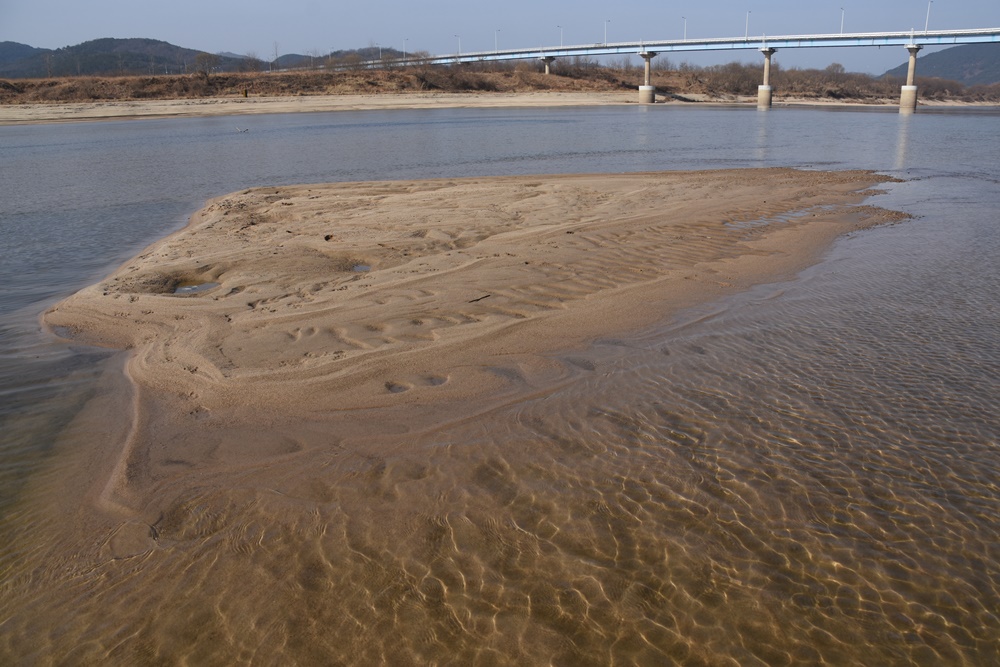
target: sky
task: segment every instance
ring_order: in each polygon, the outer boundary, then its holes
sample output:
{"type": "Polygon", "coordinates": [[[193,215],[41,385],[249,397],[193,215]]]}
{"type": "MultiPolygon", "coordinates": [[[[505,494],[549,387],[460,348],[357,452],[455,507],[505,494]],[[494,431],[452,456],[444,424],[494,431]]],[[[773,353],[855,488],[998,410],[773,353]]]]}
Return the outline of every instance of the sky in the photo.
{"type": "MultiPolygon", "coordinates": [[[[687,38],[833,33],[854,32],[923,30],[926,22],[931,29],[1000,28],[1000,0],[810,0],[686,0],[682,1],[584,0],[515,0],[484,2],[480,0],[365,0],[350,2],[307,0],[86,0],[0,0],[0,40],[54,49],[104,37],[157,39],[188,48],[215,53],[253,54],[268,61],[277,53],[325,54],[333,50],[358,48],[376,44],[401,50],[448,54],[484,50],[549,46],[586,44],[608,42],[683,38],[686,23],[687,38]]],[[[836,61],[850,71],[879,74],[906,61],[907,53],[903,48],[784,49],[772,61],[783,67],[822,68],[836,61]]],[[[666,55],[674,64],[685,61],[698,65],[762,59],[755,51],[666,55]]]]}

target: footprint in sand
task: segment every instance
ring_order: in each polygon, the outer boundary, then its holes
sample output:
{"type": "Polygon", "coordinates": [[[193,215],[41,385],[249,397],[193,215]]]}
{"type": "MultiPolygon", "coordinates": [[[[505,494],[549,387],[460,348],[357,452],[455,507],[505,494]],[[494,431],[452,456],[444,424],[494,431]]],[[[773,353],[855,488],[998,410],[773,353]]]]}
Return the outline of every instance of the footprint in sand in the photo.
{"type": "Polygon", "coordinates": [[[583,358],[575,357],[568,357],[564,360],[569,364],[586,371],[592,371],[596,370],[596,365],[591,361],[583,358]]]}
{"type": "Polygon", "coordinates": [[[293,341],[298,342],[304,337],[310,337],[316,335],[319,330],[315,327],[311,326],[304,328],[297,328],[287,333],[287,334],[293,341]]]}
{"type": "MultiPolygon", "coordinates": [[[[444,385],[450,379],[446,376],[428,375],[419,378],[415,383],[427,387],[434,387],[444,385]]],[[[385,383],[386,389],[391,393],[402,393],[413,389],[415,385],[407,382],[397,381],[390,381],[385,383]]]]}

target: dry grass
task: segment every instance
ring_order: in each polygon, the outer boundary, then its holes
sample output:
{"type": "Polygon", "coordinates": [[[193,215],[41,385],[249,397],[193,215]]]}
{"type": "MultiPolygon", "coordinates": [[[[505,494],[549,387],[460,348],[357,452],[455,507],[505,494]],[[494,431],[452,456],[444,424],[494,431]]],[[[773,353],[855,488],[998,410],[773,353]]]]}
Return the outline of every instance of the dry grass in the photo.
{"type": "Polygon", "coordinates": [[[632,88],[637,84],[632,76],[626,78],[608,70],[597,68],[588,76],[573,75],[549,76],[526,66],[487,71],[474,67],[420,66],[396,69],[329,72],[320,70],[273,73],[239,73],[106,77],[74,77],[43,79],[0,80],[0,104],[10,104],[152,99],[191,99],[213,97],[399,93],[421,91],[461,92],[468,91],[514,92],[547,90],[568,91],[611,91],[632,88]]]}
{"type": "MultiPolygon", "coordinates": [[[[631,90],[642,82],[642,68],[625,66],[605,67],[583,59],[567,59],[554,62],[552,76],[545,76],[539,63],[525,62],[514,65],[415,66],[374,70],[358,68],[340,71],[307,70],[273,73],[234,73],[105,77],[73,77],[38,79],[0,80],[0,104],[56,103],[164,99],[192,99],[220,97],[355,94],[385,94],[422,91],[458,92],[523,92],[550,91],[573,92],[631,90]]],[[[900,80],[844,72],[830,67],[825,70],[774,69],[771,73],[777,99],[783,96],[867,102],[876,102],[898,97],[900,80]]],[[[754,95],[761,78],[760,66],[733,63],[703,68],[682,65],[679,69],[654,69],[652,82],[661,93],[683,96],[695,94],[717,96],[754,95]]],[[[1000,85],[966,87],[959,82],[936,79],[918,79],[922,99],[980,102],[1000,102],[1000,85]]]]}

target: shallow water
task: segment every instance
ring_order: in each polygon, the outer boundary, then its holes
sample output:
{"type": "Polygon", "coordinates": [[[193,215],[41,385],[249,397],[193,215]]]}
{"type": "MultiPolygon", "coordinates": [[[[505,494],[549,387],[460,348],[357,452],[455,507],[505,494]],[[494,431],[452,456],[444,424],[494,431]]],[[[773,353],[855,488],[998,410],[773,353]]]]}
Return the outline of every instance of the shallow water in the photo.
{"type": "MultiPolygon", "coordinates": [[[[19,169],[0,172],[2,193],[15,195],[3,219],[0,369],[4,394],[0,475],[5,603],[0,606],[0,655],[19,660],[231,663],[670,664],[988,664],[1000,660],[1000,413],[999,227],[1000,169],[996,110],[900,115],[878,111],[655,108],[386,112],[255,117],[249,134],[236,134],[229,119],[0,128],[5,154],[19,169]],[[842,239],[825,261],[796,278],[701,307],[659,327],[563,356],[564,381],[527,399],[433,431],[363,444],[318,431],[301,459],[166,491],[173,503],[154,525],[161,548],[134,558],[110,559],[100,545],[66,544],[51,531],[74,455],[108,436],[74,415],[114,394],[119,360],[105,352],[67,346],[39,336],[33,319],[46,301],[95,279],[145,243],[175,227],[206,197],[264,183],[520,173],[589,172],[774,165],[874,169],[909,179],[873,201],[919,217],[842,239]]],[[[110,539],[126,542],[136,526],[125,523],[110,539]]]]}

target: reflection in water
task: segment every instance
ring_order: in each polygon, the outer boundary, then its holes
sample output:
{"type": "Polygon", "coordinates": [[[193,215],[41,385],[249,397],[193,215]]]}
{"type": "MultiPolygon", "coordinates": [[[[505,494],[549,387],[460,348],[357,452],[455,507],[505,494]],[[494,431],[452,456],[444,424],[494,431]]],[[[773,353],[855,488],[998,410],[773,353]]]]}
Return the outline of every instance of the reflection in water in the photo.
{"type": "Polygon", "coordinates": [[[663,121],[649,105],[640,105],[639,110],[639,118],[636,127],[635,143],[638,148],[647,149],[654,145],[655,132],[651,126],[663,121]]]}
{"type": "Polygon", "coordinates": [[[909,138],[910,125],[913,121],[913,113],[902,113],[898,115],[899,124],[897,136],[894,168],[898,171],[904,170],[907,166],[907,149],[909,138]]]}
{"type": "Polygon", "coordinates": [[[759,163],[763,164],[767,163],[769,145],[768,144],[768,126],[770,115],[770,109],[766,108],[758,108],[756,115],[756,148],[754,157],[759,163]]]}

